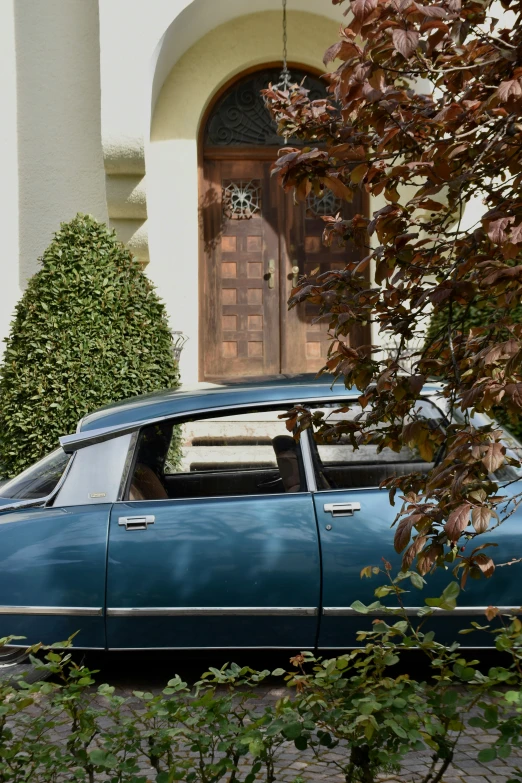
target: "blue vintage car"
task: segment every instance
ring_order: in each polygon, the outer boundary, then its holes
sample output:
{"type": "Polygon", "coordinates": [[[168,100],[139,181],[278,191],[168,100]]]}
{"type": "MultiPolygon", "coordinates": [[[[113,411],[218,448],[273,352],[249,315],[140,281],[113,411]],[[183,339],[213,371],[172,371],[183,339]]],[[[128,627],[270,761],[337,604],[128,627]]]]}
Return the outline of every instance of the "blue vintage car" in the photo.
{"type": "MultiPolygon", "coordinates": [[[[61,438],[61,447],[0,489],[0,635],[23,635],[29,643],[61,641],[76,632],[75,647],[118,650],[139,649],[268,648],[337,650],[357,646],[356,633],[367,621],[350,607],[355,599],[371,603],[376,581],[359,578],[364,565],[379,565],[383,556],[399,568],[400,557],[394,553],[392,523],[396,513],[379,484],[386,477],[427,467],[412,448],[397,453],[367,445],[355,452],[347,442],[317,443],[307,431],[296,445],[280,416],[297,403],[320,409],[333,418],[358,414],[357,395],[327,381],[302,378],[156,393],[109,406],[84,417],[75,434],[61,438]],[[350,411],[336,414],[341,403],[350,411]]],[[[519,607],[522,598],[514,568],[501,568],[492,579],[475,582],[461,595],[457,612],[438,612],[430,622],[448,641],[489,605],[519,607]]],[[[496,561],[522,556],[522,509],[490,536],[497,544],[496,561]]],[[[445,414],[435,385],[420,405],[422,415],[440,421],[445,414]]],[[[427,595],[438,595],[453,576],[440,570],[429,582],[427,595]]],[[[411,613],[424,604],[424,593],[413,590],[405,599],[411,613]]],[[[17,663],[19,652],[12,648],[4,653],[4,665],[17,663]]]]}

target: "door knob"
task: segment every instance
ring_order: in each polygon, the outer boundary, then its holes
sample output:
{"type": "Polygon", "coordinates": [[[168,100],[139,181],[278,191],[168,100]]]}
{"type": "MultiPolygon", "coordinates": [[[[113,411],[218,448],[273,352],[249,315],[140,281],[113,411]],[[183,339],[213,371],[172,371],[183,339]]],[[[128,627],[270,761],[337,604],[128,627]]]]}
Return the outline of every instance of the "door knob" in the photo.
{"type": "Polygon", "coordinates": [[[292,275],[292,285],[294,288],[298,285],[299,273],[299,267],[296,263],[295,265],[293,265],[291,269],[292,275]]]}
{"type": "Polygon", "coordinates": [[[268,271],[264,278],[268,280],[268,285],[269,289],[273,289],[275,285],[275,260],[271,258],[268,262],[268,271]]]}

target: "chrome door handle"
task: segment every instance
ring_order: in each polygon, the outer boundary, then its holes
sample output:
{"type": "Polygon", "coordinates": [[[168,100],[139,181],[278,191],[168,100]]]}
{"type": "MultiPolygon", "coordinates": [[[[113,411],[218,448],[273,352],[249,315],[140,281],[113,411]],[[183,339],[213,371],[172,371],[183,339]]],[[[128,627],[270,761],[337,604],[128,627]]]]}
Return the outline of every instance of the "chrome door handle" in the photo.
{"type": "Polygon", "coordinates": [[[146,530],[149,525],[154,524],[155,520],[155,516],[151,515],[143,515],[139,516],[119,517],[118,522],[119,526],[125,526],[125,530],[146,530]]]}
{"type": "Polygon", "coordinates": [[[292,287],[294,288],[298,285],[299,277],[299,267],[296,262],[292,267],[291,269],[292,275],[292,287]]]}
{"type": "Polygon", "coordinates": [[[360,503],[354,502],[349,503],[344,503],[338,504],[332,503],[324,504],[324,511],[327,513],[331,513],[333,517],[349,516],[353,516],[354,511],[359,511],[361,507],[360,503]]]}

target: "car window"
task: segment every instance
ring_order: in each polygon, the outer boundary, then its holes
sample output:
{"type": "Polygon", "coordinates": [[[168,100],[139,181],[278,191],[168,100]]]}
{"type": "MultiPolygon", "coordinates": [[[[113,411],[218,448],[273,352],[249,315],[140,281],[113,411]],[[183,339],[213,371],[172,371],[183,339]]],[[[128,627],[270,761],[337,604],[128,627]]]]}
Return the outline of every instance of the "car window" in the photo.
{"type": "Polygon", "coordinates": [[[180,425],[164,424],[147,427],[140,434],[136,460],[128,496],[130,500],[206,497],[267,494],[306,491],[306,486],[300,448],[286,429],[285,420],[278,417],[284,410],[257,411],[186,421],[180,425]]]}
{"type": "MultiPolygon", "coordinates": [[[[354,449],[348,437],[343,435],[337,438],[324,436],[315,431],[312,446],[312,453],[318,489],[346,489],[376,487],[385,479],[418,471],[427,471],[433,467],[433,462],[429,462],[424,459],[418,448],[404,447],[397,452],[389,448],[378,450],[378,443],[361,444],[358,449],[354,449]]],[[[326,407],[322,406],[315,408],[322,411],[326,420],[330,423],[353,420],[365,413],[358,403],[348,403],[348,409],[338,413],[341,404],[337,403],[326,407]]],[[[431,420],[435,427],[443,418],[441,412],[431,402],[423,400],[416,407],[415,416],[431,420]]]]}
{"type": "Polygon", "coordinates": [[[71,456],[59,448],[23,472],[0,488],[0,497],[24,500],[29,500],[47,497],[54,490],[63,474],[71,456]]]}

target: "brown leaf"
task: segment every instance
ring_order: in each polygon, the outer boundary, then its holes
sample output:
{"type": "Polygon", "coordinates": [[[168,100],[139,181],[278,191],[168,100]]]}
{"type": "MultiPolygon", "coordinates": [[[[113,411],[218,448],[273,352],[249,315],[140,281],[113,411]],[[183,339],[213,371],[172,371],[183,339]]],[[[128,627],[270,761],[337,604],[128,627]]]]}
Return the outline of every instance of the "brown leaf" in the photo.
{"type": "Polygon", "coordinates": [[[325,66],[327,65],[338,57],[342,59],[346,60],[350,57],[357,56],[361,50],[353,43],[348,41],[339,41],[328,48],[325,53],[323,58],[323,62],[325,66]]]}
{"type": "Polygon", "coordinates": [[[445,18],[447,15],[446,11],[442,8],[438,6],[428,6],[415,3],[416,8],[427,17],[431,18],[440,19],[445,18]]]}
{"type": "Polygon", "coordinates": [[[510,233],[509,238],[512,243],[517,244],[522,243],[522,224],[512,227],[510,233]]]}
{"type": "Polygon", "coordinates": [[[493,574],[495,570],[495,565],[491,557],[485,554],[480,554],[472,558],[473,565],[479,568],[486,578],[490,578],[493,574]]]}
{"type": "Polygon", "coordinates": [[[490,520],[492,515],[491,509],[486,506],[480,506],[472,509],[472,523],[474,528],[477,533],[483,533],[488,529],[490,520]]]}
{"type": "Polygon", "coordinates": [[[400,29],[393,29],[392,38],[395,49],[407,59],[408,59],[417,47],[420,39],[420,35],[418,31],[399,28],[400,29]]]}
{"type": "Polygon", "coordinates": [[[493,473],[500,468],[504,461],[505,448],[498,442],[490,444],[485,454],[482,459],[482,462],[489,473],[493,473]]]}
{"type": "Polygon", "coordinates": [[[471,507],[469,503],[463,503],[451,512],[449,516],[444,529],[448,537],[451,542],[456,542],[469,523],[470,519],[470,513],[471,507]]]}
{"type": "Polygon", "coordinates": [[[368,165],[366,163],[356,166],[350,173],[350,177],[351,181],[355,184],[359,184],[367,173],[369,169],[368,170],[368,165]]]}
{"type": "Polygon", "coordinates": [[[501,82],[496,92],[496,94],[499,98],[501,102],[507,102],[510,97],[519,97],[522,93],[522,87],[518,79],[501,82]]]}
{"type": "Polygon", "coordinates": [[[423,548],[427,540],[427,536],[422,536],[418,535],[405,553],[402,560],[402,571],[408,571],[415,558],[419,554],[423,548]]]}
{"type": "Polygon", "coordinates": [[[491,622],[491,620],[492,620],[499,615],[500,611],[498,608],[490,605],[486,609],[485,613],[487,620],[491,622]]]}
{"type": "Polygon", "coordinates": [[[514,218],[505,216],[489,223],[487,234],[493,243],[500,244],[505,241],[507,235],[505,230],[514,220],[514,218]]]}
{"type": "Polygon", "coordinates": [[[426,575],[435,563],[439,557],[443,555],[444,549],[442,545],[437,543],[432,543],[427,549],[421,552],[418,557],[417,569],[422,576],[426,575]]]}
{"type": "Polygon", "coordinates": [[[394,542],[395,550],[399,553],[403,550],[410,541],[411,531],[414,525],[422,518],[422,514],[412,514],[400,519],[395,535],[394,542]]]}
{"type": "Polygon", "coordinates": [[[363,20],[370,15],[372,11],[376,8],[378,4],[377,0],[354,0],[351,4],[351,9],[355,18],[359,20],[363,20]]]}
{"type": "Polygon", "coordinates": [[[324,179],[324,184],[337,196],[343,199],[351,202],[353,199],[353,192],[341,181],[337,178],[332,176],[325,176],[324,179]]]}

